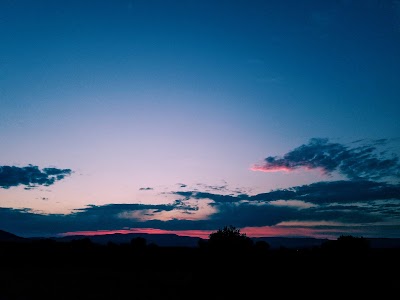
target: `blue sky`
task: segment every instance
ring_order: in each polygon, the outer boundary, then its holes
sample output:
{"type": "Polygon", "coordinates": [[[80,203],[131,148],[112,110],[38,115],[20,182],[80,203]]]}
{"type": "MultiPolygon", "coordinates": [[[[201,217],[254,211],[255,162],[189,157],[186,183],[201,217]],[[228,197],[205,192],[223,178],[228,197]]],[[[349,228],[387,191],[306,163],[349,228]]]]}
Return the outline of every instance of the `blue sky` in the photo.
{"type": "Polygon", "coordinates": [[[168,230],[185,234],[204,234],[230,224],[241,228],[250,235],[319,236],[333,238],[346,233],[367,236],[400,237],[399,135],[400,87],[400,5],[398,1],[122,1],[1,1],[0,6],[0,32],[2,39],[0,50],[0,228],[25,236],[50,235],[81,231],[148,230],[168,230]]]}

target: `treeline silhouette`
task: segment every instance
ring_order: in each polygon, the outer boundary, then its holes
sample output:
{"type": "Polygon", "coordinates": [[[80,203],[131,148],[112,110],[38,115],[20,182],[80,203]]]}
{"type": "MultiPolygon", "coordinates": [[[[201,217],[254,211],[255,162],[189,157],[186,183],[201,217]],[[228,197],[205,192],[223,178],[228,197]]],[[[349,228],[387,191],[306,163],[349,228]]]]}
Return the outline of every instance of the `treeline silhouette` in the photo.
{"type": "Polygon", "coordinates": [[[302,296],[314,298],[330,295],[359,297],[376,295],[382,299],[398,290],[400,283],[399,271],[400,263],[400,249],[372,249],[367,240],[361,237],[345,236],[324,243],[319,247],[296,249],[285,248],[271,249],[267,242],[254,242],[234,226],[227,226],[212,233],[207,240],[199,239],[198,247],[160,247],[140,237],[134,238],[128,243],[122,244],[110,243],[103,245],[94,243],[88,238],[62,242],[51,239],[37,239],[24,242],[0,242],[1,269],[0,274],[0,300],[7,299],[228,299],[271,298],[272,294],[286,299],[302,296]]]}

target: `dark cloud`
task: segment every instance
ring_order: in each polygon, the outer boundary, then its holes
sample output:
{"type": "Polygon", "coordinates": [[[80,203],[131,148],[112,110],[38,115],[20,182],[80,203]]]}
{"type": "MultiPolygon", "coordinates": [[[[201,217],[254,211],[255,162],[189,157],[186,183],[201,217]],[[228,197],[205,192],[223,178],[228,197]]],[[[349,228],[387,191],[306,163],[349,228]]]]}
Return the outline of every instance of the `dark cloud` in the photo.
{"type": "Polygon", "coordinates": [[[41,171],[38,166],[29,165],[25,167],[9,166],[0,166],[0,187],[6,189],[12,187],[21,185],[25,185],[27,190],[28,189],[41,185],[44,186],[49,186],[53,184],[57,181],[62,180],[73,172],[69,169],[45,168],[44,167],[41,171]]]}
{"type": "Polygon", "coordinates": [[[147,210],[151,210],[155,212],[167,211],[178,210],[197,210],[197,207],[190,206],[180,200],[176,200],[173,204],[160,204],[156,205],[148,204],[110,204],[99,206],[93,205],[89,205],[84,208],[74,210],[74,214],[78,215],[82,215],[86,214],[92,217],[95,215],[101,216],[106,215],[117,215],[123,212],[142,211],[147,210]]]}
{"type": "Polygon", "coordinates": [[[228,195],[216,194],[207,192],[189,191],[179,191],[174,193],[174,194],[179,195],[185,197],[186,200],[190,198],[197,199],[210,199],[216,202],[236,202],[241,200],[247,197],[247,195],[240,195],[236,196],[228,195]]]}
{"type": "Polygon", "coordinates": [[[362,202],[376,200],[393,199],[400,200],[400,185],[391,184],[382,182],[366,181],[359,180],[355,181],[335,181],[319,182],[308,185],[298,186],[287,189],[282,189],[276,190],[266,193],[262,193],[249,197],[250,200],[255,201],[293,200],[299,200],[318,204],[325,203],[347,203],[362,202]]]}
{"type": "Polygon", "coordinates": [[[195,199],[210,199],[216,203],[233,203],[245,200],[250,201],[267,202],[279,200],[298,200],[315,204],[330,203],[346,203],[363,202],[375,200],[395,199],[400,200],[400,184],[391,184],[383,182],[377,182],[365,180],[347,181],[343,180],[341,181],[331,181],[319,182],[308,185],[297,186],[286,189],[279,189],[264,193],[253,195],[243,194],[235,195],[227,195],[204,192],[192,191],[180,191],[173,193],[185,197],[186,200],[190,198],[195,199]]]}
{"type": "Polygon", "coordinates": [[[254,205],[251,203],[245,202],[243,203],[219,203],[215,206],[218,212],[209,218],[214,222],[220,224],[235,224],[239,227],[254,226],[270,226],[278,224],[280,222],[287,220],[298,219],[299,215],[298,209],[292,207],[271,205],[267,203],[263,205],[254,205]]]}
{"type": "MultiPolygon", "coordinates": [[[[175,219],[164,221],[153,218],[155,212],[178,210],[185,212],[194,212],[197,207],[187,205],[184,200],[178,200],[169,205],[123,204],[112,204],[100,206],[90,205],[84,208],[75,210],[73,214],[40,214],[28,209],[22,209],[0,208],[0,228],[7,231],[24,236],[34,236],[55,235],[62,232],[108,230],[119,230],[125,228],[156,228],[170,230],[215,230],[229,224],[234,224],[239,227],[278,226],[283,222],[300,221],[313,222],[311,221],[338,222],[343,225],[330,226],[322,225],[313,225],[314,227],[331,234],[333,229],[340,230],[339,226],[343,226],[342,230],[349,230],[345,225],[358,226],[379,226],[395,231],[395,224],[399,224],[400,204],[398,200],[375,200],[363,205],[355,204],[348,205],[340,204],[333,205],[326,203],[307,207],[284,205],[276,205],[274,201],[262,202],[254,201],[218,202],[213,204],[215,212],[208,217],[200,220],[193,220],[175,219]],[[139,213],[140,217],[128,214],[134,212],[139,213]],[[387,223],[391,220],[395,222],[387,223]]],[[[387,235],[396,235],[391,230],[387,235]]],[[[207,199],[214,198],[219,198],[208,195],[207,199]]]]}
{"type": "MultiPolygon", "coordinates": [[[[361,224],[368,227],[378,226],[383,230],[387,230],[386,236],[396,236],[396,224],[400,224],[400,186],[370,182],[340,182],[327,182],[295,187],[290,190],[278,190],[252,196],[243,195],[239,197],[207,193],[189,192],[178,192],[174,194],[186,197],[171,204],[152,205],[148,204],[111,204],[99,206],[91,205],[84,208],[75,210],[72,214],[40,214],[28,209],[22,209],[0,208],[0,228],[24,236],[54,235],[63,232],[105,230],[119,230],[125,228],[156,228],[170,230],[215,230],[229,224],[234,224],[239,227],[277,226],[281,223],[294,221],[299,222],[333,222],[340,225],[312,225],[312,227],[331,235],[334,230],[345,232],[351,227],[358,226],[362,230],[361,224]],[[198,208],[187,203],[187,199],[207,199],[212,200],[213,213],[207,217],[197,220],[174,219],[165,221],[156,219],[156,212],[177,210],[183,212],[194,213],[198,208]],[[285,205],[292,200],[298,201],[297,205],[285,205]],[[310,200],[314,205],[301,205],[310,200]],[[334,190],[324,198],[324,194],[331,189],[334,190]],[[352,196],[345,195],[352,190],[352,196]]],[[[290,225],[294,228],[302,225],[290,225]]]]}
{"type": "Polygon", "coordinates": [[[254,165],[251,169],[261,171],[270,172],[283,170],[290,171],[300,168],[315,169],[320,169],[327,174],[337,171],[343,175],[350,179],[366,179],[377,180],[385,178],[400,178],[400,169],[399,158],[395,153],[389,154],[384,151],[378,151],[378,146],[385,145],[389,141],[384,139],[378,140],[357,146],[353,142],[352,147],[338,143],[331,143],[328,139],[314,138],[307,144],[302,145],[287,153],[283,157],[271,156],[267,157],[261,164],[254,165]]]}
{"type": "Polygon", "coordinates": [[[221,191],[226,191],[228,190],[227,187],[228,186],[226,180],[225,182],[224,180],[222,185],[210,185],[206,184],[198,183],[195,185],[199,186],[202,191],[207,192],[211,192],[218,191],[223,192],[221,191]]]}
{"type": "Polygon", "coordinates": [[[149,190],[153,190],[153,188],[149,187],[143,187],[138,190],[146,191],[149,190]]]}
{"type": "Polygon", "coordinates": [[[82,223],[82,219],[77,222],[65,222],[70,217],[60,214],[53,214],[43,215],[26,208],[22,209],[4,208],[0,207],[0,229],[8,231],[23,236],[43,236],[55,234],[61,232],[67,228],[75,228],[76,231],[82,223]]]}
{"type": "MultiPolygon", "coordinates": [[[[282,222],[298,221],[333,222],[344,224],[342,230],[346,230],[346,223],[356,227],[359,223],[368,224],[375,224],[388,222],[394,219],[396,224],[400,221],[400,185],[364,180],[356,180],[354,181],[337,181],[319,182],[308,185],[298,186],[287,189],[280,189],[254,195],[241,194],[237,196],[216,194],[206,192],[190,191],[173,193],[185,197],[184,201],[191,199],[207,199],[212,201],[209,205],[216,209],[216,213],[212,214],[206,222],[211,226],[227,224],[235,224],[239,227],[252,226],[275,226],[282,222]]],[[[200,220],[190,226],[205,226],[200,220]]],[[[383,228],[394,228],[393,226],[379,225],[383,228]]]]}
{"type": "MultiPolygon", "coordinates": [[[[255,226],[272,225],[276,223],[296,216],[294,213],[296,210],[282,207],[272,206],[267,204],[261,207],[246,205],[240,205],[236,207],[224,204],[218,208],[218,212],[209,218],[200,220],[180,220],[176,219],[165,221],[150,218],[147,221],[138,219],[121,217],[122,213],[137,211],[142,211],[143,215],[147,215],[148,210],[158,209],[152,205],[126,207],[123,203],[118,205],[92,206],[79,210],[72,214],[61,215],[59,214],[40,214],[28,209],[22,209],[0,208],[0,228],[7,231],[23,236],[36,236],[55,235],[59,233],[75,231],[116,230],[124,228],[157,228],[169,230],[185,230],[189,229],[208,230],[214,230],[228,224],[237,224],[237,226],[255,226]]],[[[162,209],[166,207],[161,206],[162,209]]]]}
{"type": "Polygon", "coordinates": [[[146,204],[110,204],[101,206],[89,205],[84,208],[74,210],[72,214],[45,214],[39,213],[27,208],[22,209],[4,208],[0,207],[0,229],[24,236],[42,236],[55,235],[59,233],[71,231],[117,230],[127,227],[133,228],[134,227],[140,228],[152,226],[154,222],[158,224],[157,220],[151,220],[151,216],[158,212],[176,210],[184,212],[197,211],[197,207],[185,203],[180,200],[176,200],[173,204],[148,205],[146,204]],[[148,216],[150,220],[145,222],[140,218],[129,214],[134,212],[138,212],[140,216],[148,216]]]}

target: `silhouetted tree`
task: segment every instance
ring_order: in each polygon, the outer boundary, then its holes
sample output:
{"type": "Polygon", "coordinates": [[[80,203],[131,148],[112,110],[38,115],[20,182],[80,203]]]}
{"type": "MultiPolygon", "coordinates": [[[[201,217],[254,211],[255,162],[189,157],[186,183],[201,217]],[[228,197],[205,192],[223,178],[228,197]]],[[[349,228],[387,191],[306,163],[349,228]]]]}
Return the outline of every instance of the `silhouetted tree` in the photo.
{"type": "Polygon", "coordinates": [[[255,248],[258,252],[262,252],[267,251],[270,249],[270,244],[268,242],[264,241],[257,241],[255,244],[255,248]]]}
{"type": "Polygon", "coordinates": [[[249,250],[253,246],[253,242],[251,238],[247,237],[246,234],[240,232],[240,230],[233,226],[229,225],[210,234],[209,237],[208,245],[210,249],[215,250],[235,251],[240,250],[249,250]]]}
{"type": "Polygon", "coordinates": [[[108,248],[113,248],[114,249],[118,247],[118,246],[115,242],[109,241],[108,241],[106,245],[108,248]]]}
{"type": "Polygon", "coordinates": [[[71,241],[70,242],[71,245],[78,248],[89,248],[93,247],[94,244],[93,243],[89,237],[84,237],[86,238],[74,239],[71,241]]]}
{"type": "Polygon", "coordinates": [[[355,237],[351,235],[340,235],[337,239],[333,241],[329,241],[322,244],[322,249],[334,252],[343,254],[348,253],[365,253],[370,249],[370,245],[368,240],[363,237],[355,237]]]}
{"type": "Polygon", "coordinates": [[[208,246],[208,240],[201,238],[199,238],[198,243],[198,247],[202,249],[206,249],[208,246]]]}
{"type": "Polygon", "coordinates": [[[340,249],[343,249],[349,251],[355,251],[359,252],[362,251],[366,251],[370,248],[369,241],[366,239],[362,237],[356,237],[349,235],[341,235],[337,240],[338,245],[340,249]]]}
{"type": "Polygon", "coordinates": [[[141,251],[145,250],[146,246],[147,246],[147,242],[145,238],[141,237],[131,238],[130,244],[133,248],[135,250],[141,251]]]}

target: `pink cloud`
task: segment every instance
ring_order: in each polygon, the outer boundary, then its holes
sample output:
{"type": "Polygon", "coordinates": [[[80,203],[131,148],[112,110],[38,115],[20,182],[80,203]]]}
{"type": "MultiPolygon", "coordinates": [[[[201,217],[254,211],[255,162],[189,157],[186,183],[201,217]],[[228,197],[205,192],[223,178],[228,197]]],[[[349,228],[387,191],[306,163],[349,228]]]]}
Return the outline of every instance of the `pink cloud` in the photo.
{"type": "Polygon", "coordinates": [[[254,171],[267,172],[265,173],[280,172],[290,172],[292,173],[303,170],[308,171],[315,171],[322,176],[326,176],[329,175],[327,171],[324,168],[320,167],[311,167],[307,165],[301,166],[285,166],[273,165],[266,162],[262,165],[258,164],[251,167],[250,166],[250,170],[254,171]]]}
{"type": "Polygon", "coordinates": [[[282,166],[277,166],[265,164],[263,165],[254,165],[249,169],[253,171],[272,172],[278,172],[282,171],[287,172],[293,171],[293,169],[288,167],[282,166]]]}

